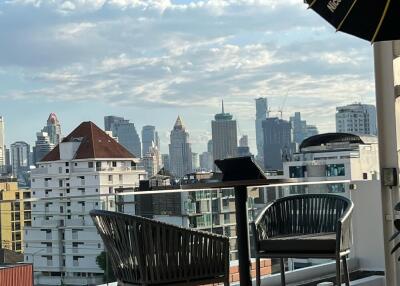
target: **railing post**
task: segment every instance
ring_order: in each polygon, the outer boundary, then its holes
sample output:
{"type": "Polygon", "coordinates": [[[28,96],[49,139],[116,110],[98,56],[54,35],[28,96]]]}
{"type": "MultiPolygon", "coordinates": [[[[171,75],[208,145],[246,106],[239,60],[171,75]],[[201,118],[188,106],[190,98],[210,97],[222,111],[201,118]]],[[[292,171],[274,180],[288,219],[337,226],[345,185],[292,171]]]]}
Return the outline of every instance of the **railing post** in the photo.
{"type": "Polygon", "coordinates": [[[236,218],[237,240],[238,256],[239,264],[240,286],[249,286],[251,285],[250,264],[251,266],[250,257],[249,232],[248,227],[248,218],[247,199],[248,201],[247,186],[238,186],[234,188],[235,190],[235,198],[236,218]]]}

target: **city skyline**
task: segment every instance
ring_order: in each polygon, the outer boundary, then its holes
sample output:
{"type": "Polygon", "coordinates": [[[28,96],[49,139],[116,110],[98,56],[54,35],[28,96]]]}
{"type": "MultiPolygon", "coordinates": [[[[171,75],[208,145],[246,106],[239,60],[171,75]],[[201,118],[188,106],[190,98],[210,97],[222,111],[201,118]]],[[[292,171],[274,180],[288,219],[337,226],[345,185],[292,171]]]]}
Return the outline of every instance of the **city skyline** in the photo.
{"type": "MultiPolygon", "coordinates": [[[[253,3],[244,1],[226,1],[223,6],[212,0],[203,2],[182,0],[176,1],[55,1],[21,0],[0,2],[0,35],[8,40],[0,48],[0,112],[6,119],[7,144],[20,140],[33,143],[34,135],[29,130],[37,130],[50,112],[56,112],[63,125],[63,132],[67,133],[82,121],[91,120],[101,126],[103,115],[114,114],[129,119],[140,128],[145,125],[157,126],[162,141],[168,138],[168,129],[178,114],[182,116],[191,131],[194,151],[201,152],[209,136],[209,120],[218,109],[222,93],[230,111],[241,124],[240,128],[243,134],[248,134],[251,148],[254,154],[254,97],[268,97],[271,108],[276,110],[281,104],[283,95],[289,90],[284,115],[285,119],[296,111],[300,111],[304,119],[311,124],[318,122],[321,132],[334,131],[335,106],[360,101],[371,104],[374,100],[373,65],[370,45],[343,34],[335,34],[334,29],[321,22],[317,15],[308,12],[301,1],[284,1],[266,0],[253,3]],[[24,25],[17,25],[15,19],[24,19],[24,25]],[[301,111],[296,107],[307,101],[301,111]],[[28,54],[23,47],[30,47],[28,54]]],[[[167,147],[163,142],[162,153],[167,147]]]]}

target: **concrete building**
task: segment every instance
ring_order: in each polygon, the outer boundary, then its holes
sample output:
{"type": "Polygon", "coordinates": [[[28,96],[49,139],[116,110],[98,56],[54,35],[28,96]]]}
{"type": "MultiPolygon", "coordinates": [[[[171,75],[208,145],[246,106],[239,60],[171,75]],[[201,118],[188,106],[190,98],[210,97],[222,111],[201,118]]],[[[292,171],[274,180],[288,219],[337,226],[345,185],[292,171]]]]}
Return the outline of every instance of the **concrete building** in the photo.
{"type": "Polygon", "coordinates": [[[138,158],[142,157],[141,144],[140,139],[135,127],[134,123],[132,123],[122,117],[110,116],[105,116],[104,121],[105,131],[112,131],[113,136],[117,137],[119,143],[127,149],[138,158]]]}
{"type": "Polygon", "coordinates": [[[368,135],[357,135],[345,133],[326,133],[307,138],[302,142],[299,152],[294,154],[291,161],[284,162],[284,173],[286,177],[299,179],[301,181],[322,181],[339,179],[359,181],[360,180],[374,180],[378,179],[379,170],[378,157],[378,146],[376,137],[368,135]]]}
{"type": "Polygon", "coordinates": [[[263,151],[264,153],[263,144],[263,132],[262,123],[268,116],[269,118],[268,109],[268,103],[267,98],[263,97],[262,97],[255,99],[256,103],[256,117],[255,124],[256,136],[257,156],[257,160],[261,162],[263,162],[263,151]]]}
{"type": "Polygon", "coordinates": [[[363,104],[359,103],[356,103],[344,106],[337,107],[336,118],[336,132],[352,133],[364,135],[377,135],[377,126],[376,109],[374,105],[363,104]]]}
{"type": "Polygon", "coordinates": [[[24,227],[31,225],[31,203],[23,200],[31,198],[31,191],[28,189],[19,189],[17,180],[13,178],[0,177],[0,201],[14,201],[12,202],[0,202],[0,248],[5,248],[20,253],[22,253],[24,249],[24,227]]]}
{"type": "Polygon", "coordinates": [[[283,162],[289,160],[292,154],[295,150],[295,145],[293,144],[292,137],[291,124],[287,121],[275,117],[271,117],[264,120],[262,124],[263,129],[264,141],[264,168],[267,170],[282,170],[283,166],[283,162]]]}
{"type": "Polygon", "coordinates": [[[179,115],[170,134],[169,154],[170,170],[173,175],[178,177],[182,177],[188,173],[192,172],[192,156],[191,145],[189,141],[189,134],[186,129],[181,119],[179,115]]]}
{"type": "Polygon", "coordinates": [[[157,147],[159,151],[160,149],[160,140],[158,134],[158,133],[155,128],[155,126],[148,125],[144,126],[143,126],[141,134],[142,136],[142,151],[144,156],[153,146],[153,145],[157,147]]]}
{"type": "Polygon", "coordinates": [[[192,152],[192,168],[193,170],[191,171],[195,171],[199,169],[200,168],[199,155],[198,153],[192,152]]]}
{"type": "Polygon", "coordinates": [[[5,158],[6,154],[5,147],[5,130],[4,119],[1,115],[0,118],[0,173],[2,173],[1,171],[3,167],[4,166],[6,165],[5,158]]]}
{"type": "Polygon", "coordinates": [[[318,128],[314,125],[307,125],[307,134],[306,138],[316,135],[320,134],[319,133],[318,128]]]}
{"type": "Polygon", "coordinates": [[[48,118],[46,126],[42,129],[42,132],[46,132],[47,133],[49,137],[50,143],[54,144],[54,146],[60,143],[62,139],[61,128],[60,122],[59,121],[55,113],[51,113],[48,118]]]}
{"type": "Polygon", "coordinates": [[[28,185],[30,183],[25,179],[27,178],[26,174],[30,169],[30,145],[23,141],[17,141],[10,145],[11,155],[12,175],[18,179],[18,181],[24,185],[28,185]]]}
{"type": "MultiPolygon", "coordinates": [[[[213,153],[213,160],[229,158],[237,156],[237,148],[238,144],[237,133],[237,125],[236,120],[233,120],[233,116],[229,113],[225,113],[224,108],[224,104],[222,100],[222,112],[215,115],[215,120],[212,120],[212,131],[213,153]]],[[[213,167],[216,168],[216,166],[213,167]]]]}
{"type": "Polygon", "coordinates": [[[50,142],[50,138],[47,132],[42,131],[35,134],[37,138],[35,142],[34,151],[33,149],[34,157],[34,161],[35,165],[38,162],[52,150],[55,146],[56,145],[50,142]]]}
{"type": "Polygon", "coordinates": [[[113,194],[125,189],[131,189],[139,185],[139,177],[146,177],[146,171],[137,169],[137,158],[121,145],[114,140],[92,122],[83,122],[37,164],[37,169],[32,170],[32,197],[36,199],[48,199],[38,201],[32,204],[32,227],[25,228],[26,236],[25,262],[34,263],[35,273],[35,285],[97,285],[103,281],[103,272],[96,263],[96,257],[104,250],[102,241],[97,232],[88,213],[91,209],[101,209],[116,210],[116,202],[114,197],[104,196],[106,194],[113,194]]]}

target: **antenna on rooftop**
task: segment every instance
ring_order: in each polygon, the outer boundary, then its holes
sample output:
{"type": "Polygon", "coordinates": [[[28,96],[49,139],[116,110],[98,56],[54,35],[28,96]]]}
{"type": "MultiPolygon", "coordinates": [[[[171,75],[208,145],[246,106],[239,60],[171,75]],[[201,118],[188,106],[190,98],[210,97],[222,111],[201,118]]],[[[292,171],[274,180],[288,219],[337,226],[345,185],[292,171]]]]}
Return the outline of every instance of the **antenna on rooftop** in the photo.
{"type": "Polygon", "coordinates": [[[222,114],[224,114],[224,102],[222,98],[222,114]]]}

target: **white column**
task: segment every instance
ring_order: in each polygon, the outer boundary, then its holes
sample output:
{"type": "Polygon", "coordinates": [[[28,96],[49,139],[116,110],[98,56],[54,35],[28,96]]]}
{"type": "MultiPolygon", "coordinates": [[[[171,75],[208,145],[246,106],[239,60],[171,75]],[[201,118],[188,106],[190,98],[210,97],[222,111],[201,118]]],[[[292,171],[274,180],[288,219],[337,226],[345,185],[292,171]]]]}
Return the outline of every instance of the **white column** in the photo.
{"type": "MultiPolygon", "coordinates": [[[[396,102],[394,94],[393,52],[393,46],[391,42],[374,43],[375,72],[376,92],[377,119],[378,123],[379,159],[380,164],[381,176],[382,178],[382,168],[398,168],[397,138],[396,121],[396,102]]],[[[393,208],[395,203],[399,200],[399,196],[398,187],[394,187],[393,190],[389,187],[384,186],[381,179],[382,205],[384,237],[385,262],[386,286],[398,285],[399,277],[398,279],[399,271],[396,256],[389,253],[394,244],[387,242],[394,231],[393,222],[394,212],[393,208]]],[[[373,225],[370,230],[373,231],[373,225]]]]}

